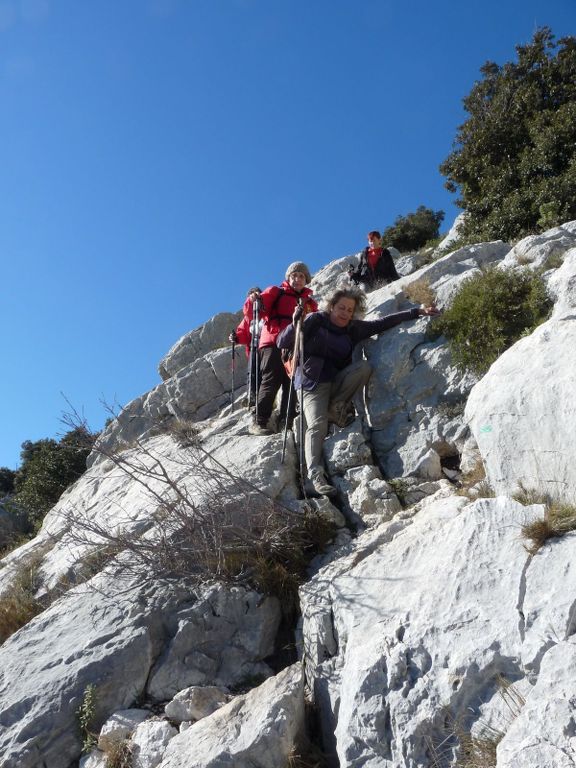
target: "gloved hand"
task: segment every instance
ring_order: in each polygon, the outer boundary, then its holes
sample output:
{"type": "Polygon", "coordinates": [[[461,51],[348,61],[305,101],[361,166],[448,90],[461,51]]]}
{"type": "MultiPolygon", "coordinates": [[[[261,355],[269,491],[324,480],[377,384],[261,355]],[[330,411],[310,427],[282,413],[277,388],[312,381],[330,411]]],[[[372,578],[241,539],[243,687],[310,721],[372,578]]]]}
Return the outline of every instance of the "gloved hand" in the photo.
{"type": "Polygon", "coordinates": [[[237,343],[238,340],[237,335],[235,330],[234,330],[230,333],[229,337],[229,341],[232,343],[237,343]]]}

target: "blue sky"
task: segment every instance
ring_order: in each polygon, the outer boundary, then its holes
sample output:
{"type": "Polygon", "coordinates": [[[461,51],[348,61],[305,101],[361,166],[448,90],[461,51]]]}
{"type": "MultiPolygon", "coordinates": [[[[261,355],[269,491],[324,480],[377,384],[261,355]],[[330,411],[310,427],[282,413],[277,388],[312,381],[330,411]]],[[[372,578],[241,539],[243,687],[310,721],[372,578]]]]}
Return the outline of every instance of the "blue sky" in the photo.
{"type": "Polygon", "coordinates": [[[558,37],[576,33],[575,0],[392,2],[386,0],[0,0],[0,222],[2,370],[0,377],[0,466],[18,467],[21,442],[62,434],[61,412],[68,409],[61,393],[99,429],[107,416],[100,400],[124,404],[159,383],[157,364],[175,340],[218,312],[238,310],[250,285],[279,283],[289,262],[304,259],[313,271],[332,260],[361,249],[368,229],[383,228],[421,204],[446,211],[446,229],[458,212],[438,170],[464,117],[462,103],[487,59],[502,63],[514,58],[514,45],[528,42],[537,26],[549,25],[558,37]]]}

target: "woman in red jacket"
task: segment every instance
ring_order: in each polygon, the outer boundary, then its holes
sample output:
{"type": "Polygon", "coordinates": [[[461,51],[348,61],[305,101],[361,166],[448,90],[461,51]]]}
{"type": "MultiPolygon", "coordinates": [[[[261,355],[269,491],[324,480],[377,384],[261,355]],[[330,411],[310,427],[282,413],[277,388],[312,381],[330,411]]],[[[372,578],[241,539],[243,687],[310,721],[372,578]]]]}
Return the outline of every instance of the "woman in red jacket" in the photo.
{"type": "Polygon", "coordinates": [[[303,262],[294,262],[287,269],[285,279],[280,286],[270,286],[257,295],[253,293],[249,295],[244,306],[244,314],[251,322],[253,301],[258,299],[260,304],[260,316],[263,321],[259,345],[260,368],[261,378],[258,396],[257,419],[248,430],[253,435],[268,435],[273,433],[268,424],[278,390],[282,387],[282,396],[280,408],[280,419],[292,420],[293,413],[287,414],[288,395],[291,383],[283,364],[280,351],[276,345],[276,338],[281,331],[292,322],[292,315],[301,298],[305,313],[317,311],[318,307],[315,301],[311,298],[313,291],[305,286],[312,280],[308,267],[303,262]]]}

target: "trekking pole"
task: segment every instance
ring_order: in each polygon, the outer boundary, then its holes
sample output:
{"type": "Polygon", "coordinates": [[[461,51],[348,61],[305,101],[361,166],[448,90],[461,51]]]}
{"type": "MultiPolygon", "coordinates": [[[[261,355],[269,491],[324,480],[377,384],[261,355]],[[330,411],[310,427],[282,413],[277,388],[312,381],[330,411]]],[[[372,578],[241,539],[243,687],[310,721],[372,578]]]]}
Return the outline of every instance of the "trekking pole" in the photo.
{"type": "Polygon", "coordinates": [[[232,342],[232,352],[231,375],[231,412],[234,413],[235,388],[235,347],[236,343],[234,339],[232,342]]]}
{"type": "MultiPolygon", "coordinates": [[[[299,344],[302,331],[302,318],[300,318],[297,323],[295,330],[295,335],[292,359],[292,368],[290,378],[290,385],[288,395],[286,418],[284,429],[282,453],[281,458],[281,464],[285,463],[284,462],[287,440],[288,424],[291,412],[292,394],[295,370],[298,364],[298,356],[299,344]]],[[[298,299],[298,306],[302,308],[302,300],[298,299]]],[[[302,420],[302,414],[300,414],[301,418],[302,420]]]]}
{"type": "Polygon", "coordinates": [[[259,379],[259,359],[258,352],[260,327],[259,326],[259,320],[260,300],[258,296],[253,305],[254,316],[253,314],[254,323],[251,338],[253,346],[253,357],[251,363],[254,367],[253,371],[254,381],[255,420],[258,422],[258,401],[259,379]]]}
{"type": "Polygon", "coordinates": [[[250,349],[249,356],[248,383],[248,391],[247,404],[248,410],[252,404],[252,385],[253,375],[254,353],[254,343],[253,324],[251,327],[250,349]]]}
{"type": "MultiPolygon", "coordinates": [[[[299,390],[299,408],[300,412],[299,433],[299,452],[300,474],[302,488],[306,497],[305,482],[305,455],[304,446],[305,434],[304,411],[304,400],[303,375],[301,378],[299,390]]],[[[298,354],[303,366],[304,358],[304,334],[302,328],[299,339],[299,347],[298,354]]]]}

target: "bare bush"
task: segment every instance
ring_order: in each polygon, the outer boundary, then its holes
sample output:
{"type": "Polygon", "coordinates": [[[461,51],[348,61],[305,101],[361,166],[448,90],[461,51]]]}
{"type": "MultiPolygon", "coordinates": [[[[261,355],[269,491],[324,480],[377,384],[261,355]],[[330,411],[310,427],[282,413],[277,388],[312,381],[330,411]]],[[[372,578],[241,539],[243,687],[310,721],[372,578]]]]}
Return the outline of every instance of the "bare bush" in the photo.
{"type": "Polygon", "coordinates": [[[146,531],[135,533],[133,521],[128,518],[116,520],[114,526],[92,517],[73,507],[63,513],[67,529],[66,539],[74,550],[84,553],[74,568],[76,582],[88,578],[106,563],[108,571],[120,582],[194,577],[199,581],[216,580],[250,584],[265,593],[281,595],[286,608],[294,607],[298,585],[303,581],[307,560],[333,536],[334,528],[305,507],[297,511],[288,508],[261,491],[247,480],[233,473],[204,448],[193,425],[177,422],[170,434],[180,448],[168,456],[160,454],[151,441],[137,441],[134,449],[120,451],[102,451],[103,455],[134,482],[144,488],[153,508],[146,531]]]}

